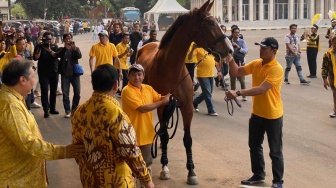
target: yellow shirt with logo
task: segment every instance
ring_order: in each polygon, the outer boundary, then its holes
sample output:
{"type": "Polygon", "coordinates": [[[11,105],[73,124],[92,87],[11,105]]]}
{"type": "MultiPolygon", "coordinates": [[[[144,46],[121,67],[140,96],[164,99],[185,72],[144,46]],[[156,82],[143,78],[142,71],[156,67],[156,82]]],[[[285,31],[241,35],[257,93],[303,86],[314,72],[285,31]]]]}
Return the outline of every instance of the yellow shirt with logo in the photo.
{"type": "Polygon", "coordinates": [[[100,65],[105,64],[109,64],[113,65],[113,57],[117,57],[118,55],[117,49],[113,43],[108,42],[106,45],[101,44],[103,43],[98,43],[92,46],[89,55],[91,57],[95,57],[96,59],[95,68],[100,65]]]}
{"type": "Polygon", "coordinates": [[[185,63],[196,63],[197,61],[197,57],[195,55],[195,51],[194,51],[191,59],[188,58],[189,53],[192,51],[193,45],[196,43],[192,42],[189,48],[185,58],[185,63]]]}
{"type": "Polygon", "coordinates": [[[134,186],[134,180],[133,175],[145,184],[151,181],[151,178],[145,164],[135,138],[135,132],[129,118],[121,109],[118,101],[108,94],[94,92],[89,100],[78,107],[71,118],[73,143],[81,144],[85,144],[85,157],[76,158],[79,168],[81,181],[84,188],[100,187],[109,188],[113,187],[126,188],[134,186]]]}
{"type": "Polygon", "coordinates": [[[153,111],[142,113],[135,109],[141,106],[157,102],[161,100],[161,95],[156,92],[151,86],[142,83],[141,89],[136,88],[129,83],[124,87],[122,93],[121,97],[122,101],[122,108],[129,117],[134,127],[138,144],[141,146],[149,144],[152,144],[155,134],[153,122],[153,111]]]}
{"type": "MultiPolygon", "coordinates": [[[[3,56],[0,60],[0,73],[2,73],[5,67],[9,62],[12,59],[17,55],[16,45],[14,45],[10,47],[10,51],[3,56]]],[[[3,51],[0,52],[0,54],[5,53],[4,49],[3,51]]]]}
{"type": "Polygon", "coordinates": [[[213,77],[214,75],[215,62],[214,57],[213,55],[210,55],[204,56],[208,53],[207,51],[206,51],[202,48],[197,48],[196,50],[195,48],[196,59],[197,57],[197,62],[203,58],[204,58],[197,66],[196,69],[196,77],[205,78],[209,77],[213,77]],[[203,57],[205,56],[205,58],[203,57]]]}
{"type": "MultiPolygon", "coordinates": [[[[120,42],[116,47],[118,54],[122,54],[127,50],[129,46],[128,44],[124,44],[123,42],[120,42]]],[[[127,70],[129,66],[128,67],[127,59],[128,53],[123,56],[124,57],[119,58],[121,66],[121,69],[126,70],[127,70]]]]}
{"type": "Polygon", "coordinates": [[[266,93],[252,97],[253,101],[252,113],[258,116],[268,119],[275,119],[280,118],[283,114],[283,105],[281,97],[281,89],[283,78],[283,69],[281,65],[277,61],[275,57],[273,60],[265,65],[262,65],[262,60],[258,59],[251,62],[244,66],[244,69],[247,74],[252,74],[252,87],[256,87],[261,85],[265,81],[271,84],[273,87],[269,89],[266,93]]]}

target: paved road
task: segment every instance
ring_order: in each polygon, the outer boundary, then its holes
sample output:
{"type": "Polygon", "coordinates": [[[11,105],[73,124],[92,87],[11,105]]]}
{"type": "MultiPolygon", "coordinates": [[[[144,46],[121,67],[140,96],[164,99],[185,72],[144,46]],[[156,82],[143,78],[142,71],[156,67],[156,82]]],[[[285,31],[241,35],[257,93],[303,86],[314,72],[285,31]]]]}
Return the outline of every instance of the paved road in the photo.
{"type": "MultiPolygon", "coordinates": [[[[200,111],[194,115],[192,126],[193,148],[195,168],[200,184],[196,186],[190,186],[186,184],[187,172],[185,166],[186,158],[182,140],[183,134],[183,127],[179,125],[175,138],[170,141],[168,151],[171,180],[163,181],[158,179],[160,169],[159,158],[154,161],[153,171],[155,187],[164,188],[183,188],[187,187],[204,188],[224,188],[239,187],[241,179],[251,176],[249,157],[249,151],[247,143],[248,137],[248,123],[251,107],[251,98],[246,102],[242,102],[243,109],[235,108],[234,116],[228,116],[223,98],[224,94],[222,90],[215,88],[213,98],[215,109],[219,114],[218,118],[206,115],[206,107],[203,102],[199,107],[200,111]]],[[[323,187],[333,187],[336,183],[336,153],[335,149],[336,143],[336,119],[332,119],[327,116],[332,110],[332,93],[323,89],[321,75],[308,86],[300,86],[295,69],[291,70],[290,77],[291,85],[283,85],[282,94],[284,105],[284,125],[283,132],[285,167],[285,173],[284,178],[286,187],[310,188],[323,187]]],[[[70,120],[63,117],[62,97],[58,96],[57,105],[60,115],[52,115],[49,119],[44,119],[42,109],[34,109],[35,116],[45,140],[60,144],[67,144],[71,142],[71,129],[70,120]]],[[[64,160],[52,161],[47,162],[50,188],[81,188],[78,172],[78,168],[73,158],[64,160]]],[[[277,56],[280,63],[284,66],[285,62],[284,56],[285,46],[283,40],[286,30],[279,30],[275,31],[244,31],[243,33],[249,48],[249,53],[247,57],[247,61],[257,58],[259,54],[259,47],[253,46],[254,42],[259,42],[266,36],[272,36],[278,39],[280,46],[279,52],[277,56]]],[[[81,87],[82,102],[88,99],[92,92],[90,81],[88,58],[88,53],[92,43],[90,34],[75,36],[76,44],[82,49],[83,57],[80,62],[84,67],[86,73],[81,77],[82,89],[81,87]]],[[[267,143],[264,143],[267,174],[264,187],[271,185],[272,175],[270,161],[268,155],[269,150],[267,143]]],[[[321,64],[322,52],[326,51],[326,39],[322,38],[323,47],[318,56],[318,68],[321,64]]],[[[302,62],[304,75],[308,76],[308,69],[304,52],[302,62]]],[[[246,77],[247,86],[251,87],[251,77],[246,77]]],[[[319,33],[324,36],[326,29],[321,29],[319,33]]],[[[163,35],[160,31],[159,36],[163,35]]],[[[317,74],[320,75],[320,69],[317,74]]]]}

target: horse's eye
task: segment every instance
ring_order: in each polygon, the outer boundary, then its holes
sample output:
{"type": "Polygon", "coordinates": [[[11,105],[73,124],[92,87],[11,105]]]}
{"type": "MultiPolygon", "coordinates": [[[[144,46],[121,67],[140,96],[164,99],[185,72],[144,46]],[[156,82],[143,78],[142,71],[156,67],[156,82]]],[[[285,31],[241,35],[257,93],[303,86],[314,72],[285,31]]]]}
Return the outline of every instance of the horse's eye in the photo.
{"type": "Polygon", "coordinates": [[[215,21],[211,20],[210,19],[209,24],[210,26],[214,26],[215,25],[215,21]]]}

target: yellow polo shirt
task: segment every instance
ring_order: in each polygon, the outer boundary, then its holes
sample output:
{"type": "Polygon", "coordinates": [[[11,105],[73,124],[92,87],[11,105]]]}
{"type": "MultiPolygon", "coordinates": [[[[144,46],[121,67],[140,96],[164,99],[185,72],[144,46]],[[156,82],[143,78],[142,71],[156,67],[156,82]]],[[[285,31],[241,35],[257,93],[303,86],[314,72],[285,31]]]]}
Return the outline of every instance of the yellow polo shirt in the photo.
{"type": "MultiPolygon", "coordinates": [[[[128,44],[124,44],[123,42],[120,42],[116,47],[118,54],[121,54],[125,52],[129,46],[128,44]]],[[[119,58],[121,66],[121,69],[126,70],[128,69],[127,59],[128,53],[127,54],[120,58],[119,58]]]]}
{"type": "Polygon", "coordinates": [[[214,56],[212,55],[207,55],[205,58],[203,57],[208,53],[202,48],[198,48],[193,52],[195,52],[197,60],[197,62],[203,58],[204,59],[200,62],[196,68],[197,76],[195,77],[205,78],[209,77],[213,77],[214,75],[214,71],[215,63],[214,56]]]}
{"type": "Polygon", "coordinates": [[[185,63],[196,63],[197,61],[197,59],[195,55],[195,51],[194,50],[193,55],[191,59],[188,59],[188,55],[191,51],[194,44],[194,42],[192,42],[189,48],[185,58],[185,63]]]}
{"type": "Polygon", "coordinates": [[[252,113],[258,116],[268,119],[276,119],[283,116],[283,104],[281,98],[281,89],[283,77],[283,69],[281,65],[277,61],[275,57],[273,60],[265,65],[262,65],[262,60],[258,59],[251,62],[244,66],[244,69],[247,74],[252,74],[252,87],[256,87],[261,85],[265,81],[271,84],[273,87],[263,94],[251,97],[253,100],[252,113]]]}
{"type": "Polygon", "coordinates": [[[142,83],[142,88],[140,89],[137,88],[128,83],[128,85],[124,87],[122,93],[121,97],[122,101],[122,108],[124,112],[128,115],[135,130],[136,134],[136,139],[139,146],[147,145],[152,144],[155,134],[153,122],[153,111],[142,113],[135,109],[141,106],[157,102],[161,100],[161,95],[156,92],[151,86],[142,83]]]}
{"type": "Polygon", "coordinates": [[[114,44],[109,42],[105,45],[98,43],[92,46],[92,47],[89,54],[90,57],[95,57],[96,59],[95,68],[100,65],[105,64],[109,64],[113,65],[113,57],[117,57],[118,55],[117,49],[116,48],[114,44]]]}

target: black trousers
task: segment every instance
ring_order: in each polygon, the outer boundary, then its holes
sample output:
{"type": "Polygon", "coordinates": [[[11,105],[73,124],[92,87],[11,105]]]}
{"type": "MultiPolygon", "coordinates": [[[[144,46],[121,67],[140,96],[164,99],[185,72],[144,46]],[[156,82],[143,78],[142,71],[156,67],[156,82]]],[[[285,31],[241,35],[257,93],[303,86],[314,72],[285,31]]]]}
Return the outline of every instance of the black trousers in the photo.
{"type": "Polygon", "coordinates": [[[310,74],[310,76],[316,76],[317,67],[317,63],[316,61],[318,52],[318,48],[307,47],[307,58],[310,74]]]}
{"type": "Polygon", "coordinates": [[[134,49],[133,48],[134,51],[133,52],[131,56],[130,57],[130,61],[131,65],[135,64],[136,58],[137,49],[134,50],[134,49]]]}
{"type": "Polygon", "coordinates": [[[196,63],[185,63],[187,69],[191,78],[191,79],[194,84],[194,72],[196,63]]]}
{"type": "Polygon", "coordinates": [[[39,79],[41,90],[41,100],[43,109],[45,113],[48,113],[51,109],[52,111],[56,109],[56,94],[58,82],[58,77],[59,77],[57,73],[52,73],[48,75],[44,74],[39,74],[39,79]],[[50,94],[48,98],[48,90],[50,94]],[[50,92],[49,90],[50,87],[50,92]]]}
{"type": "Polygon", "coordinates": [[[265,178],[265,163],[263,153],[263,149],[262,145],[264,140],[264,134],[267,134],[268,143],[270,150],[269,155],[272,161],[273,183],[283,183],[284,166],[284,162],[282,148],[283,150],[282,137],[283,117],[276,119],[268,119],[257,116],[252,114],[249,121],[249,143],[251,162],[252,170],[253,174],[261,178],[265,178]]]}

